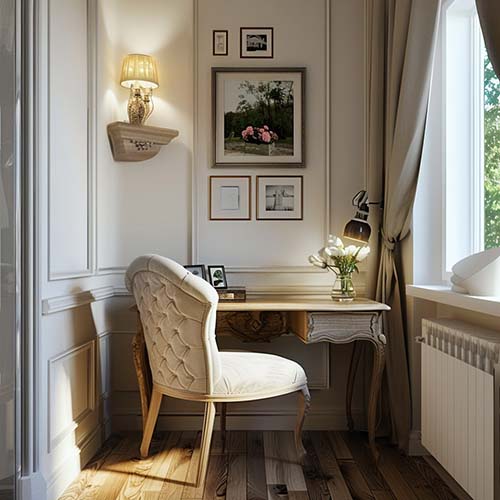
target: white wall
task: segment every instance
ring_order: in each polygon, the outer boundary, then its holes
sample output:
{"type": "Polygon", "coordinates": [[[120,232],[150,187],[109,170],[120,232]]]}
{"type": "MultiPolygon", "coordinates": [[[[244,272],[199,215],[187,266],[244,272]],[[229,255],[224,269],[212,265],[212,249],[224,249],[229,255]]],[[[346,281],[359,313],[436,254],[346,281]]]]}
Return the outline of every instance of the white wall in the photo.
{"type": "Polygon", "coordinates": [[[141,3],[141,8],[134,0],[110,0],[99,2],[98,61],[98,129],[97,150],[98,172],[98,268],[101,273],[124,268],[140,253],[160,253],[184,263],[189,259],[191,215],[191,178],[193,141],[193,3],[185,0],[150,0],[141,3]],[[152,54],[158,60],[160,86],[154,93],[155,110],[148,124],[180,130],[179,137],[153,159],[138,163],[121,163],[113,161],[106,132],[107,123],[118,120],[127,120],[126,107],[129,92],[119,85],[122,57],[131,52],[152,54]]]}
{"type": "MultiPolygon", "coordinates": [[[[245,284],[253,293],[327,294],[333,278],[307,265],[307,256],[321,246],[329,229],[341,233],[345,220],[351,216],[350,200],[354,192],[364,187],[364,10],[364,1],[324,0],[276,0],[262,3],[262,10],[243,1],[149,0],[138,3],[128,0],[42,0],[40,7],[39,150],[40,164],[40,289],[42,301],[39,336],[39,405],[38,454],[49,497],[55,499],[112,429],[140,428],[139,402],[130,346],[136,323],[123,282],[124,269],[138,254],[156,252],[183,262],[226,263],[232,284],[245,284]],[[225,173],[264,174],[265,168],[248,170],[210,169],[208,154],[210,139],[210,67],[219,66],[307,66],[307,163],[304,169],[268,170],[273,174],[305,175],[304,222],[208,222],[207,176],[225,173]],[[149,124],[179,129],[181,135],[153,159],[139,163],[114,163],[108,144],[106,124],[126,118],[127,91],[118,82],[122,57],[130,52],[145,52],[157,57],[160,73],[160,88],[155,91],[155,110],[149,124]],[[275,60],[258,62],[238,59],[239,26],[250,24],[275,27],[275,60]],[[214,29],[230,29],[230,56],[216,59],[211,54],[211,36],[214,29]]],[[[317,428],[344,427],[344,390],[350,346],[304,346],[291,336],[266,345],[242,345],[232,338],[220,338],[220,346],[271,350],[302,362],[316,388],[308,425],[317,428]]],[[[285,428],[292,426],[295,399],[281,398],[273,402],[233,406],[229,426],[285,428]],[[241,417],[254,413],[268,418],[241,417]]],[[[201,406],[169,401],[162,411],[159,424],[164,427],[200,427],[201,406]]],[[[363,424],[363,386],[357,386],[353,413],[363,424]]],[[[363,272],[359,284],[363,291],[363,272]]]]}

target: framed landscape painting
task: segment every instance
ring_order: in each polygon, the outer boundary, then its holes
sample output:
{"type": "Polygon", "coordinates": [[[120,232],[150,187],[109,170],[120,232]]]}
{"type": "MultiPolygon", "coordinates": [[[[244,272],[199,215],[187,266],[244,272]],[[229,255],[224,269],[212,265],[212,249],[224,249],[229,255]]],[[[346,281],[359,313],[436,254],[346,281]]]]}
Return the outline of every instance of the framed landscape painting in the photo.
{"type": "Polygon", "coordinates": [[[214,165],[226,167],[270,166],[275,167],[303,167],[305,154],[304,139],[305,83],[305,68],[212,68],[213,115],[214,165]]]}

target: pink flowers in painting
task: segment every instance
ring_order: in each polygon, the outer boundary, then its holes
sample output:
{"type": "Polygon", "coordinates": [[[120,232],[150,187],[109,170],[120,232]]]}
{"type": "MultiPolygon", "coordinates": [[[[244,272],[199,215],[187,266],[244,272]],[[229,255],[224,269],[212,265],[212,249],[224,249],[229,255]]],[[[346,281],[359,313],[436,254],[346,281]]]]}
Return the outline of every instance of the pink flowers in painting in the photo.
{"type": "Polygon", "coordinates": [[[271,144],[277,141],[279,137],[276,133],[270,130],[269,126],[265,125],[261,127],[254,127],[249,125],[240,133],[244,141],[246,142],[258,144],[271,144]]]}

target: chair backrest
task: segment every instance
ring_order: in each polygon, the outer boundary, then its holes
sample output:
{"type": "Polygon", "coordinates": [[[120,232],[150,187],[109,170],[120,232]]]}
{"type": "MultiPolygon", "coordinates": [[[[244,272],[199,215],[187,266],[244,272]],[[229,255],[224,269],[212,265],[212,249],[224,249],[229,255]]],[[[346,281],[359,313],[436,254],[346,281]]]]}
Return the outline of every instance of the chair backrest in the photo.
{"type": "Polygon", "coordinates": [[[133,293],[138,307],[143,328],[154,383],[162,387],[185,393],[212,394],[215,383],[219,380],[221,373],[219,354],[215,338],[216,312],[218,297],[216,290],[206,281],[194,275],[172,260],[156,255],[145,255],[134,260],[127,270],[126,277],[127,288],[133,293]]]}

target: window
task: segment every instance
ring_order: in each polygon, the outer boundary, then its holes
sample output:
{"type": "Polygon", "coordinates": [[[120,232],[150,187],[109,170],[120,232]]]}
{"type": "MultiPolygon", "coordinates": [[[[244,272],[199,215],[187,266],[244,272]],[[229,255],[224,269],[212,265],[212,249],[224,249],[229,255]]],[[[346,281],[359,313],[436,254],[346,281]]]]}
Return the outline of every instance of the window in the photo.
{"type": "Polygon", "coordinates": [[[500,83],[494,72],[485,49],[474,0],[453,0],[445,5],[442,45],[444,66],[443,78],[444,154],[443,232],[444,236],[443,251],[445,277],[451,271],[451,267],[462,258],[484,249],[500,246],[500,83]]]}
{"type": "Polygon", "coordinates": [[[484,133],[484,245],[485,249],[500,247],[500,83],[486,54],[484,60],[484,123],[483,127],[484,133]]]}

